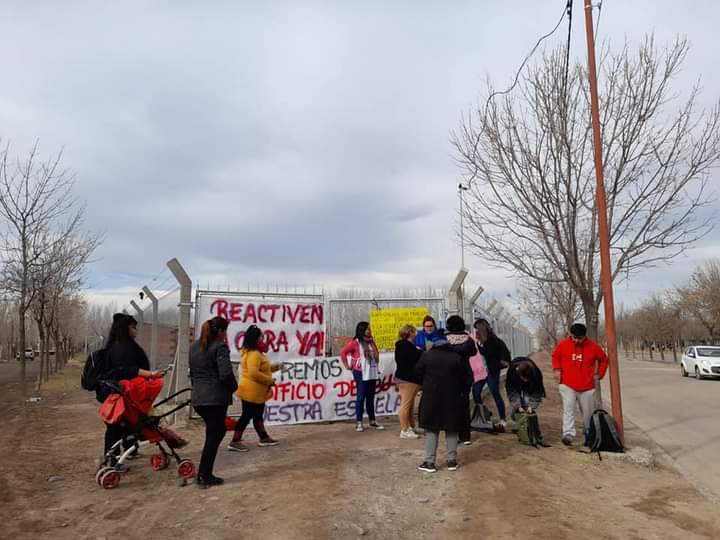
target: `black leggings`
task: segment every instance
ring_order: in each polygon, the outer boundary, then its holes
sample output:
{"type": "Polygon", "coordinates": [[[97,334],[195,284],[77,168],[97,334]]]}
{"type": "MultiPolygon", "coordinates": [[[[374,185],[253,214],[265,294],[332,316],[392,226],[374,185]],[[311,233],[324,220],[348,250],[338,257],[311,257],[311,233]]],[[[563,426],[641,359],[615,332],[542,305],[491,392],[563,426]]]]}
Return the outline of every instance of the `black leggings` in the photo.
{"type": "Polygon", "coordinates": [[[251,420],[252,420],[254,428],[261,440],[266,439],[269,437],[265,429],[263,419],[265,407],[264,403],[260,404],[242,400],[242,414],[236,425],[234,434],[233,441],[241,440],[245,429],[251,420]]]}
{"type": "Polygon", "coordinates": [[[212,475],[218,448],[226,432],[225,420],[227,412],[228,406],[223,405],[194,406],[195,411],[202,417],[206,424],[205,441],[201,456],[200,464],[198,470],[199,474],[206,477],[212,475]]]}
{"type": "Polygon", "coordinates": [[[126,435],[126,431],[124,425],[120,423],[114,424],[106,424],[106,430],[104,440],[104,450],[106,454],[114,444],[119,440],[123,439],[126,435]]]}

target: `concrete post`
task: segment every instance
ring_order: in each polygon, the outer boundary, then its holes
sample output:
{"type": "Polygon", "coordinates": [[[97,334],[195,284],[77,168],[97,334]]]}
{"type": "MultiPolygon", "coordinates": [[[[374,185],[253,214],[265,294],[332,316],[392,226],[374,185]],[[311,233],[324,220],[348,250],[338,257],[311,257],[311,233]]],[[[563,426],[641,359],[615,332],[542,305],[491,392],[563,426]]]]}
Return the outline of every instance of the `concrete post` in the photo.
{"type": "MultiPolygon", "coordinates": [[[[175,258],[167,262],[167,266],[174,276],[180,286],[180,296],[178,326],[178,341],[175,368],[176,391],[189,387],[189,351],[190,319],[192,303],[191,301],[192,283],[187,273],[177,259],[175,258]]],[[[189,417],[190,409],[188,408],[188,414],[187,418],[189,417]]]]}
{"type": "Polygon", "coordinates": [[[464,316],[464,311],[463,284],[468,272],[468,270],[462,267],[458,272],[448,292],[448,311],[450,315],[457,315],[464,316]]]}
{"type": "Polygon", "coordinates": [[[482,293],[484,292],[484,288],[481,286],[479,286],[470,298],[469,301],[468,311],[466,317],[466,322],[471,328],[474,321],[475,315],[475,308],[477,301],[482,293]]]}
{"type": "Polygon", "coordinates": [[[138,323],[139,330],[138,335],[138,340],[140,340],[143,334],[144,318],[144,313],[143,311],[134,300],[130,300],[130,304],[136,312],[138,323]]]}
{"type": "Polygon", "coordinates": [[[151,367],[153,370],[157,368],[158,358],[158,335],[159,321],[158,317],[159,303],[158,299],[147,286],[143,286],[143,291],[148,299],[149,298],[152,303],[152,325],[151,330],[150,353],[150,359],[151,367]]]}

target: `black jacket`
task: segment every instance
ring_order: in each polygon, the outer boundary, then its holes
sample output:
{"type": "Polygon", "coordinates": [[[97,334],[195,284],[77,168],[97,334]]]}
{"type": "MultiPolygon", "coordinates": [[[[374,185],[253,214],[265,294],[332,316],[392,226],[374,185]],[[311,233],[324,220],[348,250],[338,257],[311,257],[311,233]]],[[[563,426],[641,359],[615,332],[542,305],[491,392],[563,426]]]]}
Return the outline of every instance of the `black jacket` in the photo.
{"type": "Polygon", "coordinates": [[[415,367],[422,353],[422,351],[416,347],[414,343],[404,339],[401,339],[395,343],[395,360],[397,368],[395,374],[397,378],[408,382],[419,383],[415,375],[415,367]]]}
{"type": "MultiPolygon", "coordinates": [[[[148,358],[141,346],[134,339],[129,340],[117,341],[111,344],[107,348],[105,353],[106,369],[103,374],[103,379],[114,381],[127,380],[137,377],[139,369],[150,370],[148,358]]],[[[111,393],[110,389],[101,384],[96,393],[97,400],[103,402],[111,393]]]]}
{"type": "Polygon", "coordinates": [[[484,344],[478,343],[478,349],[485,359],[488,371],[490,375],[497,375],[501,369],[501,361],[510,362],[511,356],[510,352],[503,340],[492,333],[484,344]]]}
{"type": "Polygon", "coordinates": [[[192,406],[230,405],[232,401],[232,395],[238,387],[230,360],[230,352],[228,346],[220,340],[216,340],[203,352],[200,348],[200,340],[193,343],[190,349],[189,358],[190,377],[192,386],[192,406]]]}
{"type": "Polygon", "coordinates": [[[513,409],[530,407],[534,408],[538,407],[546,395],[544,387],[542,372],[533,361],[528,358],[518,357],[511,362],[506,375],[506,389],[507,395],[513,409]],[[517,373],[517,367],[522,360],[531,364],[530,376],[527,382],[523,381],[517,373]]]}
{"type": "Polygon", "coordinates": [[[452,345],[444,341],[436,344],[428,351],[423,353],[416,367],[415,372],[418,380],[422,381],[422,395],[419,414],[419,423],[421,427],[433,431],[441,431],[458,432],[466,429],[466,412],[468,408],[467,390],[473,381],[472,371],[469,365],[455,349],[452,345]]]}

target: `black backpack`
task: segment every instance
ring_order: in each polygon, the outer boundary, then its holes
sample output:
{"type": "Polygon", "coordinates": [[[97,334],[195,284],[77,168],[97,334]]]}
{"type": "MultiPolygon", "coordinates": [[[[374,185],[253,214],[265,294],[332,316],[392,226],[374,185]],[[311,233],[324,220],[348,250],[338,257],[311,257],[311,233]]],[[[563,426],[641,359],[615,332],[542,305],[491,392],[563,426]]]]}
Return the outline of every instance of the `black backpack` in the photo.
{"type": "Polygon", "coordinates": [[[618,434],[616,422],[608,412],[602,409],[596,409],[592,416],[588,432],[587,442],[591,452],[603,452],[624,453],[625,450],[618,434]]]}
{"type": "Polygon", "coordinates": [[[476,403],[470,423],[470,428],[472,431],[489,433],[493,434],[497,434],[497,429],[491,418],[492,414],[488,407],[480,403],[476,403]]]}
{"type": "Polygon", "coordinates": [[[87,357],[81,377],[81,385],[83,389],[90,391],[97,391],[99,388],[99,382],[107,372],[107,352],[105,348],[92,352],[87,357]]]}

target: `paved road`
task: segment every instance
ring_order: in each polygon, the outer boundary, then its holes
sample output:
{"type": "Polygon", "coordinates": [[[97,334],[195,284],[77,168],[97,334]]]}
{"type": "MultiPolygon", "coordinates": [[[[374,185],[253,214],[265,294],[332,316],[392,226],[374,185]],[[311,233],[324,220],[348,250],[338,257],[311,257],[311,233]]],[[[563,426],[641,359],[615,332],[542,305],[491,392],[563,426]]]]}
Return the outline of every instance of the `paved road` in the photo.
{"type": "MultiPolygon", "coordinates": [[[[0,364],[0,383],[15,383],[20,382],[21,362],[17,361],[2,361],[0,364]]],[[[38,377],[40,363],[39,359],[34,359],[36,360],[26,362],[26,381],[33,381],[38,377]]]]}
{"type": "MultiPolygon", "coordinates": [[[[675,460],[678,469],[700,487],[720,497],[720,380],[699,380],[681,377],[678,364],[624,360],[620,363],[624,415],[646,433],[675,460]]],[[[609,389],[604,389],[604,396],[609,396],[609,389]]]]}

